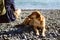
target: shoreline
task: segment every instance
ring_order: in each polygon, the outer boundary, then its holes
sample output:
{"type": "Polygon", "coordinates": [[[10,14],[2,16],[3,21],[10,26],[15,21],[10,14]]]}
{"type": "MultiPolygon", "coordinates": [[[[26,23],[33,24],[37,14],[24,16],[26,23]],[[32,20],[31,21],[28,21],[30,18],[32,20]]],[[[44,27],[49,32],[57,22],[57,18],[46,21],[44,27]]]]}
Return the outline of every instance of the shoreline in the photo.
{"type": "Polygon", "coordinates": [[[55,10],[60,10],[60,9],[20,9],[23,11],[32,11],[39,10],[37,11],[43,10],[47,10],[45,11],[50,10],[48,11],[55,10]]]}

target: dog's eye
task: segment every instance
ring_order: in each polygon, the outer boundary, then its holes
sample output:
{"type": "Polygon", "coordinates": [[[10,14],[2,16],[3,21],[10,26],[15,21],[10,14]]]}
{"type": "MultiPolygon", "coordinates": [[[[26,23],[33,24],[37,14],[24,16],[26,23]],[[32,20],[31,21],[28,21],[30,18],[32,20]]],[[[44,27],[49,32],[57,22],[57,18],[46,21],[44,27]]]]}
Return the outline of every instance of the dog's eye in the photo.
{"type": "Polygon", "coordinates": [[[33,19],[32,16],[31,19],[33,19]]]}

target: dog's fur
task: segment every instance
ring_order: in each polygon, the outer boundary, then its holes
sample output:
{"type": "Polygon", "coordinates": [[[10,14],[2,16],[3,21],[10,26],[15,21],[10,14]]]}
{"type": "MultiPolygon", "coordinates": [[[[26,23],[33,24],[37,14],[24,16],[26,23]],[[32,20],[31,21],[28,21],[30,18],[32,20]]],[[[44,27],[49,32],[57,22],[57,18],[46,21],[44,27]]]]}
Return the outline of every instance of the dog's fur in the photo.
{"type": "Polygon", "coordinates": [[[41,27],[42,31],[42,36],[45,36],[45,30],[46,32],[45,23],[45,17],[40,13],[42,12],[37,11],[33,11],[35,12],[31,12],[33,13],[27,17],[24,21],[23,24],[28,25],[32,25],[36,33],[36,35],[39,35],[39,32],[38,27],[40,29],[41,27]]]}

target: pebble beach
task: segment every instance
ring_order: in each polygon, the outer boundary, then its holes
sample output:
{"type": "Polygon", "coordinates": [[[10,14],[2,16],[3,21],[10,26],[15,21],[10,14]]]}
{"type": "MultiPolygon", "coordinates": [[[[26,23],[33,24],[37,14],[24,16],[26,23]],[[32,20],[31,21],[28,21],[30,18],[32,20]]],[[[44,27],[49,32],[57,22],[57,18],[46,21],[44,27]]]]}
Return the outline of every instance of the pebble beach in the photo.
{"type": "MultiPolygon", "coordinates": [[[[26,9],[22,9],[20,14],[20,18],[12,22],[8,23],[0,23],[0,40],[60,40],[60,10],[56,9],[53,10],[53,9],[48,10],[44,9],[30,9],[24,10],[26,9]],[[36,10],[41,11],[42,15],[44,15],[46,19],[46,26],[47,26],[46,30],[47,28],[46,35],[45,37],[42,37],[42,35],[38,36],[34,35],[34,32],[32,28],[28,28],[27,26],[27,28],[23,25],[21,25],[21,24],[27,16],[31,14],[33,10],[34,12],[36,10]],[[16,26],[17,24],[18,26],[19,27],[16,26]],[[16,29],[16,27],[17,27],[17,28],[16,29]],[[23,28],[20,28],[21,27],[23,28]]],[[[25,25],[28,26],[30,25],[25,25]]]]}

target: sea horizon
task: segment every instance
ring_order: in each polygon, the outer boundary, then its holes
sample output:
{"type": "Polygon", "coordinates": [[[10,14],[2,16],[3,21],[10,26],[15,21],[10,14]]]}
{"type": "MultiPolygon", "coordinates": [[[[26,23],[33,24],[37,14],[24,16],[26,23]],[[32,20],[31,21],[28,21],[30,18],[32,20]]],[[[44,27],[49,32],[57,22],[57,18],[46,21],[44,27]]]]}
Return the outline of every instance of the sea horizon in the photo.
{"type": "Polygon", "coordinates": [[[60,0],[37,0],[39,1],[35,0],[29,0],[31,1],[25,0],[26,1],[22,0],[15,0],[15,6],[16,8],[25,9],[60,9],[60,0]]]}

